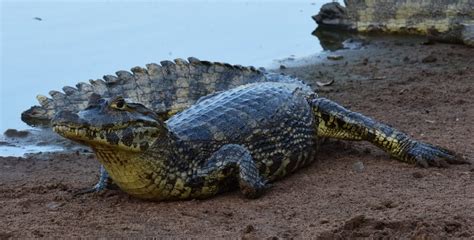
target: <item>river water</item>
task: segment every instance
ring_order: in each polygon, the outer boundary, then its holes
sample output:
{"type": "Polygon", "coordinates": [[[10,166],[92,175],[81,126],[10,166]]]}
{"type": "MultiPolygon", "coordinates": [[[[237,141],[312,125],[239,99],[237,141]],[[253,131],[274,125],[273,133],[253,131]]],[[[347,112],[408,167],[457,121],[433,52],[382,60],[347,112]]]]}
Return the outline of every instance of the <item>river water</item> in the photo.
{"type": "Polygon", "coordinates": [[[20,119],[21,112],[38,103],[34,97],[38,94],[46,95],[52,89],[59,90],[66,85],[74,86],[77,82],[100,78],[106,74],[112,74],[116,71],[168,59],[195,57],[206,60],[267,67],[274,65],[274,60],[292,57],[298,58],[316,54],[322,50],[317,38],[310,34],[317,27],[311,16],[317,13],[324,1],[209,1],[157,1],[153,2],[111,1],[54,2],[50,1],[1,1],[1,64],[0,131],[4,132],[8,128],[23,129],[28,127],[20,119]]]}

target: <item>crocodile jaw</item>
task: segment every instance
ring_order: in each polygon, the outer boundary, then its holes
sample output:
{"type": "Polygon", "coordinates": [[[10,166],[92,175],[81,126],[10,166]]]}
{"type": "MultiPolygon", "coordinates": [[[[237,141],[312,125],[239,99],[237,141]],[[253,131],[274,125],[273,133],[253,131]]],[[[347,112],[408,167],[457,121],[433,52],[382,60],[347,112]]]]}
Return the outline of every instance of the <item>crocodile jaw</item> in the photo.
{"type": "Polygon", "coordinates": [[[121,150],[136,152],[141,152],[147,150],[152,143],[156,140],[162,130],[159,127],[158,123],[154,121],[145,121],[146,118],[137,113],[136,116],[131,114],[134,118],[129,117],[127,121],[120,121],[121,117],[116,117],[112,114],[104,114],[96,109],[91,110],[84,110],[78,113],[74,113],[70,111],[62,111],[55,115],[52,122],[53,130],[60,135],[69,139],[94,148],[101,146],[121,150]]]}
{"type": "Polygon", "coordinates": [[[146,151],[156,138],[158,134],[156,128],[152,127],[134,125],[125,127],[120,129],[96,129],[84,126],[72,126],[61,124],[53,124],[53,130],[60,135],[69,139],[94,148],[99,145],[105,146],[122,150],[136,152],[141,152],[146,151]]]}

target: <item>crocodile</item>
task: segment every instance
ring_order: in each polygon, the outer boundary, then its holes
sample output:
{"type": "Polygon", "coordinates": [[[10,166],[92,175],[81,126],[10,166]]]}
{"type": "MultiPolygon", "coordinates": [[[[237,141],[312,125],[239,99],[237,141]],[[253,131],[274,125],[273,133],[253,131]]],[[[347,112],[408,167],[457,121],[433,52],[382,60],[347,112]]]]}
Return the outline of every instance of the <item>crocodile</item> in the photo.
{"type": "Polygon", "coordinates": [[[142,199],[157,200],[203,199],[238,188],[246,198],[260,197],[272,183],[315,161],[322,141],[327,138],[370,142],[400,161],[423,166],[445,167],[451,164],[470,163],[451,151],[431,144],[415,140],[399,130],[356,112],[351,111],[328,99],[320,97],[309,86],[294,78],[278,75],[277,80],[249,83],[202,97],[189,107],[171,116],[165,116],[137,101],[131,100],[119,95],[103,98],[92,94],[86,108],[78,112],[65,109],[57,112],[52,120],[53,130],[64,137],[91,147],[102,166],[99,182],[89,191],[103,191],[111,181],[129,195],[142,199]]]}

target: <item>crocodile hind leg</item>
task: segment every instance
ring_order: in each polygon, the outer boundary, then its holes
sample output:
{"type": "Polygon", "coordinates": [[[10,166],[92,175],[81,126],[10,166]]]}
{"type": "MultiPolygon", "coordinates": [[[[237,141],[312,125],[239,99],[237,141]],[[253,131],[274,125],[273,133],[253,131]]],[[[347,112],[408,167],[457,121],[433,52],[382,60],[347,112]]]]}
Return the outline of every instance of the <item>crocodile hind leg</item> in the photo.
{"type": "Polygon", "coordinates": [[[426,167],[430,166],[445,167],[449,164],[460,164],[469,162],[461,157],[456,156],[454,152],[426,143],[412,139],[407,135],[385,124],[376,121],[359,113],[352,112],[334,102],[324,98],[317,98],[308,100],[311,106],[315,115],[319,119],[318,132],[318,136],[323,137],[336,138],[344,140],[365,140],[370,142],[387,152],[392,156],[404,162],[415,163],[420,166],[426,167]]]}
{"type": "Polygon", "coordinates": [[[223,146],[208,159],[207,160],[207,165],[198,171],[197,178],[204,180],[205,184],[203,188],[208,189],[215,189],[216,193],[218,192],[227,190],[231,186],[226,186],[230,184],[236,184],[233,180],[238,179],[240,190],[246,198],[256,198],[262,195],[264,191],[268,186],[260,174],[254,161],[249,151],[244,146],[233,144],[228,144],[223,146]]]}

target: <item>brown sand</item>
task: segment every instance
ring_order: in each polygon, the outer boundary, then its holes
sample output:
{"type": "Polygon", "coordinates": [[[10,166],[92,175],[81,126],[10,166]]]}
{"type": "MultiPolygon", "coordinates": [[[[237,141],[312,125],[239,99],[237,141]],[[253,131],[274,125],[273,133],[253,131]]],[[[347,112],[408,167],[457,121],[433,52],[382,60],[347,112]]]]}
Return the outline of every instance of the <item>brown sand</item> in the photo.
{"type": "MultiPolygon", "coordinates": [[[[318,162],[275,184],[263,197],[255,200],[244,199],[238,192],[232,192],[207,200],[168,202],[148,202],[134,199],[119,191],[73,197],[74,191],[94,184],[97,178],[98,163],[93,156],[82,154],[40,154],[23,158],[0,158],[0,238],[49,237],[173,237],[218,238],[225,237],[253,239],[300,238],[320,237],[324,239],[366,237],[394,237],[423,239],[427,237],[442,238],[474,238],[474,170],[472,166],[462,165],[444,169],[433,168],[423,169],[391,159],[383,152],[366,143],[330,141],[321,150],[318,162]]],[[[474,49],[459,45],[438,44],[432,45],[420,45],[415,41],[401,41],[373,40],[367,49],[342,51],[343,60],[329,61],[299,68],[290,68],[283,70],[309,82],[335,80],[335,84],[320,90],[321,95],[401,129],[416,138],[446,147],[463,154],[472,161],[474,157],[474,49]],[[428,56],[434,56],[435,61],[421,61],[428,56]]]]}

